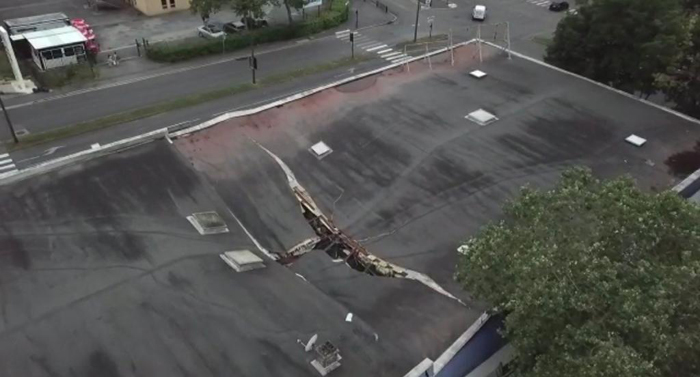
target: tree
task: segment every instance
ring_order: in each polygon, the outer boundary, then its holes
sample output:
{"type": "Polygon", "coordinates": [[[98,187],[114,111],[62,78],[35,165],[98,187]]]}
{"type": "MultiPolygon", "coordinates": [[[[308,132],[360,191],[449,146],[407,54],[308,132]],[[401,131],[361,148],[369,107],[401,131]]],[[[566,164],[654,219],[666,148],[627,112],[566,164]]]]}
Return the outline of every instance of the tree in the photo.
{"type": "MultiPolygon", "coordinates": [[[[268,6],[275,6],[280,4],[277,0],[231,0],[231,8],[238,14],[244,17],[246,21],[246,23],[250,23],[250,18],[260,18],[264,16],[264,8],[268,6]]],[[[245,25],[250,29],[252,25],[245,25]]]]}
{"type": "Polygon", "coordinates": [[[552,64],[628,92],[639,92],[647,96],[655,92],[656,74],[663,72],[671,65],[678,56],[679,46],[684,34],[681,9],[678,0],[597,0],[579,8],[577,14],[567,16],[558,24],[552,44],[547,48],[545,60],[552,64]]]}
{"type": "Polygon", "coordinates": [[[232,2],[230,0],[190,0],[190,9],[192,12],[200,15],[204,23],[206,24],[211,14],[218,12],[224,6],[232,2]]]}
{"type": "Polygon", "coordinates": [[[689,41],[682,50],[681,57],[674,66],[669,69],[668,73],[659,75],[657,81],[659,86],[666,96],[667,100],[673,103],[678,110],[694,117],[700,117],[700,22],[694,20],[690,33],[689,41]]]}
{"type": "Polygon", "coordinates": [[[554,377],[563,376],[591,377],[700,376],[700,248],[700,207],[685,201],[672,192],[654,194],[638,191],[631,179],[625,178],[604,182],[595,179],[588,170],[579,168],[565,172],[558,187],[546,192],[525,188],[519,197],[505,207],[506,219],[486,227],[462,247],[456,277],[468,291],[494,305],[505,317],[505,335],[517,350],[516,366],[520,376],[554,377]]]}
{"type": "MultiPolygon", "coordinates": [[[[304,0],[283,0],[287,13],[289,25],[293,25],[293,20],[291,10],[293,8],[297,10],[302,9],[302,8],[304,4],[304,0]]],[[[331,1],[333,0],[328,0],[331,1]]]]}

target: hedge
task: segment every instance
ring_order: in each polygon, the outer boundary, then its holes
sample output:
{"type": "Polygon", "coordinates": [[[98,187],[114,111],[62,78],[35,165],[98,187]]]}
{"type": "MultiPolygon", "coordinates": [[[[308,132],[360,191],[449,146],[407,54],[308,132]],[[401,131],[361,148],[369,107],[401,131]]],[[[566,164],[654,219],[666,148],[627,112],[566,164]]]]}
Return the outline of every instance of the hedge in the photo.
{"type": "Polygon", "coordinates": [[[147,51],[148,58],[158,62],[177,62],[208,55],[219,54],[250,47],[252,39],[257,44],[283,41],[308,36],[340,25],[348,20],[348,9],[346,5],[346,0],[332,0],[332,10],[326,10],[319,16],[292,25],[269,27],[241,34],[227,35],[226,40],[216,39],[203,40],[202,39],[171,43],[161,43],[149,45],[147,51]]]}

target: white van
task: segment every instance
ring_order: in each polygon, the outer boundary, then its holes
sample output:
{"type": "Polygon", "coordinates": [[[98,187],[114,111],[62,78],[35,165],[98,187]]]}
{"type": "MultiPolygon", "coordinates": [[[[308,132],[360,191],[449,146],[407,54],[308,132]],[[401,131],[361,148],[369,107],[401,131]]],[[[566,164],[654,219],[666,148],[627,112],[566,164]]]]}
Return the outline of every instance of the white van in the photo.
{"type": "Polygon", "coordinates": [[[486,14],[486,6],[482,5],[476,5],[473,9],[472,15],[472,19],[481,21],[485,20],[486,14]]]}

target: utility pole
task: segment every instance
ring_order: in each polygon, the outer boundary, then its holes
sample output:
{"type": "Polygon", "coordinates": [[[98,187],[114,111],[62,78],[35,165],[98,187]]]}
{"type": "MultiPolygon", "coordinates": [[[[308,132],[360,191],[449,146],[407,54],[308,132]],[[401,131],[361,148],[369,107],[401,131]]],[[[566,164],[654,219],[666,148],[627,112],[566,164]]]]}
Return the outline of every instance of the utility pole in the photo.
{"type": "Polygon", "coordinates": [[[254,43],[251,47],[251,55],[249,60],[249,64],[251,69],[252,79],[252,83],[256,85],[256,71],[258,67],[257,60],[257,59],[254,54],[254,43]]]}
{"type": "Polygon", "coordinates": [[[350,32],[350,36],[349,34],[351,45],[351,57],[354,61],[354,32],[350,32]]]}
{"type": "Polygon", "coordinates": [[[414,38],[413,42],[416,43],[417,41],[417,33],[419,20],[420,4],[420,0],[415,0],[417,1],[417,5],[415,23],[414,34],[414,38]]]}
{"type": "Polygon", "coordinates": [[[483,62],[482,53],[482,49],[481,30],[481,26],[479,23],[477,30],[478,48],[479,58],[480,62],[483,62]]]}
{"type": "Polygon", "coordinates": [[[359,10],[356,9],[355,12],[355,29],[357,30],[359,26],[359,10]]]}
{"type": "Polygon", "coordinates": [[[4,102],[2,99],[2,96],[0,96],[0,107],[1,107],[5,117],[8,126],[12,136],[14,142],[16,145],[19,141],[16,134],[8,113],[5,107],[4,102]]]}
{"type": "Polygon", "coordinates": [[[507,43],[508,59],[512,59],[511,54],[511,50],[510,31],[510,25],[508,21],[506,21],[506,33],[507,43]]]}

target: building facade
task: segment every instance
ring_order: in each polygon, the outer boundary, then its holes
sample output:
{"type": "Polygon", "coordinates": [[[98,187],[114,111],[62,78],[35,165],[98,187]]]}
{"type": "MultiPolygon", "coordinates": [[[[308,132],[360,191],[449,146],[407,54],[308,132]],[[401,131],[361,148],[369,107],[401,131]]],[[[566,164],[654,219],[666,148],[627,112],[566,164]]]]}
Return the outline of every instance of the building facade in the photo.
{"type": "Polygon", "coordinates": [[[190,0],[126,0],[126,2],[144,14],[148,16],[158,15],[171,12],[189,9],[190,5],[190,0]]]}

